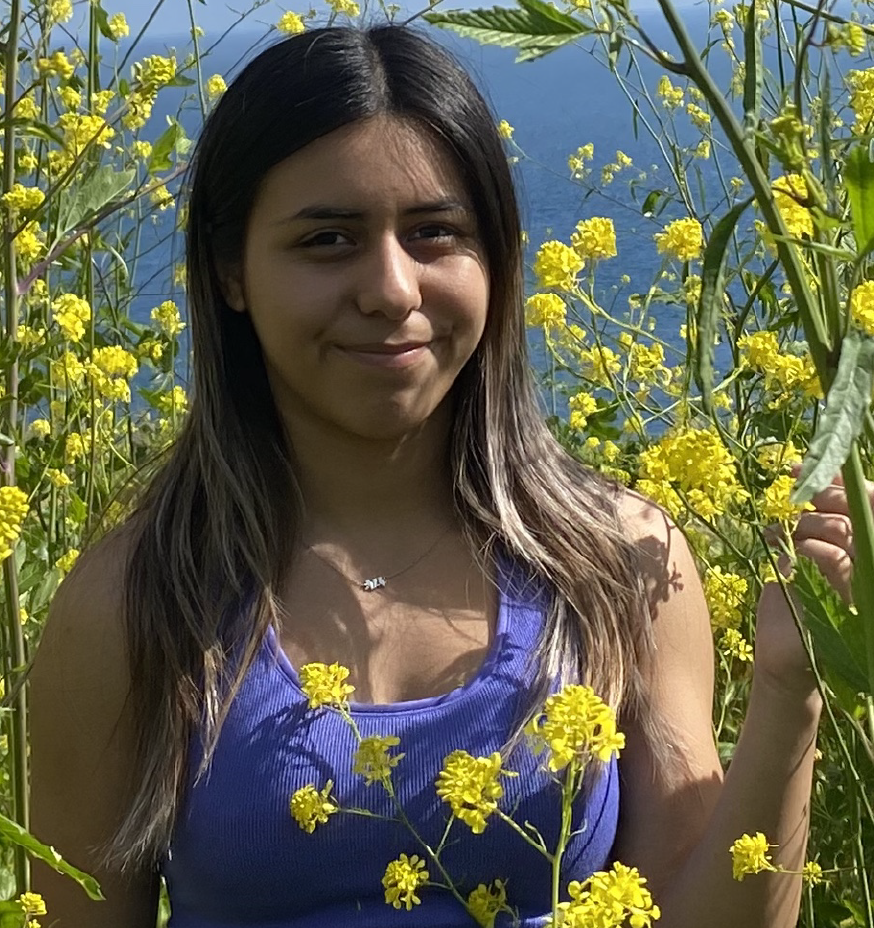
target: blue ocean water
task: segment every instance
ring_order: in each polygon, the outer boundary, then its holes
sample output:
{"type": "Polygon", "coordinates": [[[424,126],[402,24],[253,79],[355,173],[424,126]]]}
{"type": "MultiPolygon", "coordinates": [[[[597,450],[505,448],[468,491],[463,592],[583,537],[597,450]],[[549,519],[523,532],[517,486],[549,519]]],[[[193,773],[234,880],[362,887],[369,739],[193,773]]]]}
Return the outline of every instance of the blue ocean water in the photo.
{"type": "MultiPolygon", "coordinates": [[[[609,216],[616,227],[618,257],[599,265],[596,285],[603,305],[621,317],[630,293],[645,292],[661,267],[652,235],[669,219],[688,214],[684,207],[663,198],[664,212],[658,216],[645,216],[641,208],[648,192],[656,188],[670,194],[673,188],[659,145],[647,129],[647,118],[635,120],[627,94],[637,98],[641,83],[653,94],[662,70],[644,59],[639,73],[628,73],[629,89],[625,92],[616,76],[584,47],[565,47],[532,62],[516,64],[514,50],[482,45],[444,30],[426,26],[429,35],[450,49],[474,78],[491,104],[496,117],[512,124],[520,160],[514,169],[525,229],[529,236],[528,257],[529,265],[540,242],[556,238],[567,242],[578,220],[593,216],[609,216]],[[593,178],[599,178],[601,166],[614,160],[619,149],[633,159],[634,167],[618,174],[614,183],[593,193],[571,180],[566,160],[580,145],[594,144],[593,178]],[[627,182],[643,170],[647,177],[632,190],[627,182]],[[626,274],[632,283],[619,285],[626,274]]],[[[172,265],[182,259],[183,236],[173,233],[170,214],[142,228],[144,256],[137,268],[138,294],[133,306],[133,317],[145,319],[152,306],[171,296],[184,303],[184,295],[172,285],[172,265]]],[[[202,64],[204,76],[219,72],[229,81],[264,45],[255,35],[230,35],[209,52],[202,64]]],[[[711,162],[697,160],[695,166],[701,177],[690,177],[698,204],[721,213],[716,175],[711,162]]],[[[659,305],[656,334],[682,351],[677,329],[686,317],[686,309],[670,302],[659,305]]],[[[148,132],[154,137],[166,126],[165,117],[179,107],[186,90],[163,94],[163,110],[155,113],[148,132]]],[[[190,43],[187,37],[171,37],[141,46],[137,56],[175,50],[181,59],[190,43]]],[[[658,14],[640,16],[658,46],[670,50],[673,44],[658,14]]],[[[690,10],[687,26],[700,43],[706,38],[707,10],[690,10]]],[[[195,138],[201,121],[197,108],[188,103],[178,114],[189,135],[195,138]]],[[[731,69],[727,56],[719,51],[711,57],[719,85],[727,85],[731,69]]],[[[541,334],[532,332],[530,342],[535,369],[543,371],[547,365],[541,334]]],[[[687,119],[677,121],[691,141],[687,119]]]]}

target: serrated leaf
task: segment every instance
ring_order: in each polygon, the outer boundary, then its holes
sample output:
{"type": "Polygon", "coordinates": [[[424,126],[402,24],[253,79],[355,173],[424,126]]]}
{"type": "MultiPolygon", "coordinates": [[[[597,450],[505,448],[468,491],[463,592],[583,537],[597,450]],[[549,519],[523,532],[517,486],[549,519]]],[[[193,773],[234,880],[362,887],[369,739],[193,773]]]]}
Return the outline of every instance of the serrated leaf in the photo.
{"type": "Polygon", "coordinates": [[[752,196],[734,206],[715,226],[709,238],[703,257],[702,280],[697,319],[697,347],[694,374],[696,383],[701,393],[703,408],[708,415],[712,415],[712,398],[714,375],[714,339],[725,283],[725,268],[727,249],[738,220],[745,210],[755,200],[752,196]]]}
{"type": "Polygon", "coordinates": [[[55,849],[40,842],[20,825],[0,813],[0,839],[24,848],[32,857],[41,861],[60,873],[69,877],[82,887],[91,900],[103,900],[103,896],[99,885],[95,879],[89,875],[67,863],[55,849]]]}
{"type": "MultiPolygon", "coordinates": [[[[816,653],[827,678],[833,677],[844,686],[835,688],[837,692],[845,687],[853,694],[868,692],[866,668],[858,662],[865,656],[865,631],[861,615],[850,610],[811,558],[799,555],[797,562],[793,585],[801,600],[804,610],[804,623],[813,638],[816,653]]],[[[852,712],[853,705],[843,707],[852,712]]]]}
{"type": "Polygon", "coordinates": [[[516,61],[531,60],[572,41],[579,36],[589,34],[592,30],[579,20],[540,0],[519,0],[521,8],[513,9],[498,7],[468,11],[431,12],[423,16],[430,24],[453,31],[462,36],[486,44],[521,49],[516,61]]]}
{"type": "Polygon", "coordinates": [[[874,248],[874,166],[867,145],[857,145],[848,154],[844,169],[844,179],[849,199],[854,233],[859,256],[866,254],[874,248]]]}
{"type": "Polygon", "coordinates": [[[849,456],[852,443],[862,430],[874,383],[874,338],[851,328],[841,344],[841,353],[835,378],[826,398],[826,406],[817,423],[817,429],[812,439],[790,498],[791,502],[800,503],[808,501],[828,486],[849,456]]]}
{"type": "Polygon", "coordinates": [[[82,181],[72,186],[64,188],[59,197],[59,206],[57,239],[61,238],[68,233],[82,226],[131,187],[136,175],[133,169],[117,171],[110,165],[104,165],[97,168],[82,181]]]}

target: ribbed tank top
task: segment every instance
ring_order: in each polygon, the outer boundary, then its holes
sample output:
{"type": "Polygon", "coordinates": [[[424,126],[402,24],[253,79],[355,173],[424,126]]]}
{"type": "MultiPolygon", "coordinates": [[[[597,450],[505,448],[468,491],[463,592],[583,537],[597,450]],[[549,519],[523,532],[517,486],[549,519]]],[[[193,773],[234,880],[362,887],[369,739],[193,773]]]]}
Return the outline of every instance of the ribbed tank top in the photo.
{"type": "MultiPolygon", "coordinates": [[[[403,853],[424,855],[411,834],[399,823],[337,813],[310,834],[301,829],[288,811],[290,794],[309,783],[321,789],[329,779],[340,804],[392,815],[391,804],[380,784],[368,785],[352,772],[353,734],[333,709],[309,710],[295,671],[269,631],[232,704],[207,775],[194,786],[192,778],[164,866],[172,909],[169,928],[286,928],[427,926],[453,928],[475,923],[446,889],[424,887],[412,912],[386,905],[381,881],[387,864],[403,853]]],[[[497,575],[500,597],[495,640],[478,674],[464,685],[438,697],[381,705],[351,703],[351,711],[362,736],[395,734],[405,755],[392,774],[396,792],[410,819],[432,848],[439,843],[451,810],[436,794],[435,781],[446,756],[458,747],[481,757],[500,749],[530,697],[535,649],[545,616],[546,590],[504,554],[499,553],[497,575]]],[[[551,874],[549,862],[493,815],[482,834],[474,835],[465,823],[455,822],[441,859],[462,895],[497,878],[505,881],[508,903],[518,911],[522,927],[541,925],[549,909],[551,874]]],[[[619,788],[616,760],[603,767],[590,791],[575,804],[572,840],[564,861],[563,885],[609,866],[617,825],[619,788]]],[[[504,793],[499,806],[518,822],[535,824],[552,849],[559,831],[559,787],[523,744],[504,764],[520,776],[502,778],[504,793]]],[[[512,925],[512,918],[500,916],[497,925],[512,925]]],[[[195,748],[191,767],[195,770],[200,754],[195,748]]],[[[429,864],[432,880],[440,876],[429,864]]]]}

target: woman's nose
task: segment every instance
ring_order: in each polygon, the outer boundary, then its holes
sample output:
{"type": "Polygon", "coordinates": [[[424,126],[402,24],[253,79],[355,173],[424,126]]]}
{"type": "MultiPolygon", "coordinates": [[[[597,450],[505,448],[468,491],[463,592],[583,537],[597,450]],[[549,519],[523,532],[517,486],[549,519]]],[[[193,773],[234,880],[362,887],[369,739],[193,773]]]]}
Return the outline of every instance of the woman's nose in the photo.
{"type": "Polygon", "coordinates": [[[394,318],[403,318],[411,311],[421,307],[421,298],[418,262],[414,259],[395,236],[385,236],[373,249],[370,256],[362,264],[357,301],[360,311],[366,314],[379,313],[394,318]]]}

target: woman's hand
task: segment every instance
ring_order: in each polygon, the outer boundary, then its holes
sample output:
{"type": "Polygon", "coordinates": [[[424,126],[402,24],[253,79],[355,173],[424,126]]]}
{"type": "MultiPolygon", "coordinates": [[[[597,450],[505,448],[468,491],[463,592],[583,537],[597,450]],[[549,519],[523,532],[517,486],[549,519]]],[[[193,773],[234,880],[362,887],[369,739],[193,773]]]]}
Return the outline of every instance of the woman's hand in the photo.
{"type": "MultiPolygon", "coordinates": [[[[825,577],[846,603],[850,603],[854,552],[853,536],[847,499],[842,476],[838,474],[831,485],[812,498],[813,510],[805,511],[799,517],[792,535],[797,554],[806,556],[815,561],[825,577]]],[[[796,628],[789,605],[779,584],[775,581],[765,584],[758,602],[755,649],[756,674],[782,689],[805,694],[815,689],[815,681],[804,646],[796,628]]],[[[791,565],[789,557],[781,552],[778,559],[778,569],[784,577],[789,576],[791,565]]],[[[869,500],[874,506],[874,483],[866,481],[869,500]]],[[[779,529],[766,532],[769,541],[776,542],[780,536],[779,529]]],[[[801,601],[790,584],[789,588],[797,609],[801,610],[801,601]]],[[[801,464],[792,466],[792,474],[797,478],[801,464]]]]}

